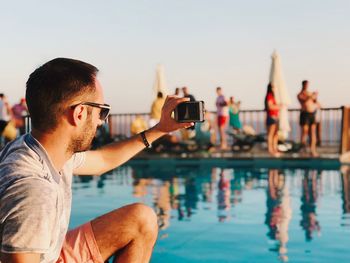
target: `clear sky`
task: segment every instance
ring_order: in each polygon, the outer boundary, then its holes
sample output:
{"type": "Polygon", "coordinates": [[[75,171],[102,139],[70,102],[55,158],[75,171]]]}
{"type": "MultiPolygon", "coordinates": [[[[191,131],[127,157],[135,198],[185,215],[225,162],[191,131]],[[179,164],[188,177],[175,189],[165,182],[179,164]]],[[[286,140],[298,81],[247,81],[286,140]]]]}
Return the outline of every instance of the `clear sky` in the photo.
{"type": "Polygon", "coordinates": [[[105,91],[106,102],[112,105],[114,113],[135,112],[148,112],[154,95],[152,90],[156,66],[159,62],[164,65],[168,88],[172,92],[176,86],[188,86],[194,97],[205,101],[208,109],[214,109],[215,87],[221,86],[227,96],[234,96],[242,101],[242,107],[247,109],[262,108],[271,62],[271,54],[275,48],[280,53],[285,80],[293,102],[291,106],[297,106],[296,95],[300,88],[300,82],[305,79],[310,80],[310,89],[319,91],[321,104],[326,107],[346,105],[350,105],[350,0],[344,0],[181,0],[156,0],[92,1],[88,0],[60,1],[8,1],[0,0],[1,55],[0,64],[0,91],[8,95],[11,102],[15,102],[24,95],[26,81],[30,73],[38,66],[55,57],[69,57],[83,60],[93,64],[100,69],[100,79],[105,91]]]}

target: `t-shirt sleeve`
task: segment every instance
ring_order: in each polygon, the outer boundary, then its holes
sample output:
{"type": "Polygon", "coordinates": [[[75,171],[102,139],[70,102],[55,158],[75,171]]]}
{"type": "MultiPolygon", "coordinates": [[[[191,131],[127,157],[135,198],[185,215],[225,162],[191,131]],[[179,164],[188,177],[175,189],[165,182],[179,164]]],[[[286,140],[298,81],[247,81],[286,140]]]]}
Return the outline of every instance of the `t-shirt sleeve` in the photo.
{"type": "Polygon", "coordinates": [[[39,179],[21,179],[6,189],[0,203],[0,216],[2,231],[1,251],[9,253],[21,252],[46,253],[50,247],[51,237],[56,222],[57,200],[57,194],[49,182],[39,179]]]}
{"type": "Polygon", "coordinates": [[[75,153],[73,157],[73,171],[78,168],[82,166],[85,162],[86,154],[85,152],[78,152],[80,153],[75,153]]]}

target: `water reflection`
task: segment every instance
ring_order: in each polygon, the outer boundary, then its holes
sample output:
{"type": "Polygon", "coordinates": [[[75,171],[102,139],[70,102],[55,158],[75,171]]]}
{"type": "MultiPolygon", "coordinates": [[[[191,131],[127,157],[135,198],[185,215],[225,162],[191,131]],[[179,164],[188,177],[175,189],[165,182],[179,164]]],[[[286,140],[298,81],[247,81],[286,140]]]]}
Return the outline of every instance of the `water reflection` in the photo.
{"type": "Polygon", "coordinates": [[[244,182],[244,172],[237,170],[239,171],[234,171],[232,180],[231,181],[231,197],[230,201],[232,205],[233,206],[237,205],[242,202],[243,180],[244,182]]]}
{"type": "Polygon", "coordinates": [[[268,177],[267,198],[266,203],[267,207],[267,211],[265,215],[265,223],[268,227],[269,231],[268,230],[267,236],[272,240],[276,240],[276,246],[270,250],[278,253],[279,258],[283,261],[288,261],[287,248],[287,243],[289,239],[288,230],[290,220],[292,216],[292,212],[289,191],[286,185],[286,177],[283,172],[276,169],[270,169],[268,173],[268,177]]]}
{"type": "Polygon", "coordinates": [[[343,218],[342,226],[349,227],[350,227],[350,166],[345,166],[345,165],[341,167],[341,172],[342,192],[342,205],[343,215],[342,220],[343,218]]]}
{"type": "Polygon", "coordinates": [[[231,193],[231,183],[227,175],[225,175],[224,171],[226,170],[222,169],[219,176],[218,189],[217,200],[218,214],[218,218],[219,222],[223,222],[230,219],[230,211],[231,205],[230,201],[231,193]]]}
{"type": "Polygon", "coordinates": [[[170,224],[171,203],[170,202],[170,193],[169,189],[170,185],[169,181],[158,181],[158,185],[154,190],[153,200],[154,198],[154,209],[156,212],[158,217],[158,221],[159,229],[163,230],[167,228],[170,224]]]}
{"type": "Polygon", "coordinates": [[[121,185],[123,189],[127,189],[133,198],[130,202],[140,201],[152,206],[157,214],[161,238],[173,238],[171,226],[178,222],[183,222],[199,228],[204,221],[214,225],[220,222],[219,226],[225,224],[231,227],[238,223],[243,224],[245,219],[254,220],[255,228],[262,227],[262,231],[256,231],[250,239],[268,240],[268,249],[272,255],[282,261],[288,261],[291,256],[291,237],[299,236],[299,240],[304,240],[311,244],[315,238],[321,234],[321,222],[329,230],[330,224],[337,225],[349,229],[350,225],[350,167],[344,167],[340,171],[296,170],[262,169],[238,169],[218,167],[183,166],[158,167],[150,166],[136,166],[134,167],[124,167],[101,177],[76,177],[73,187],[76,191],[90,187],[94,184],[99,189],[99,193],[113,184],[121,185]],[[328,207],[319,207],[320,200],[327,200],[328,207]],[[321,217],[320,212],[321,208],[329,217],[321,217]],[[332,221],[337,211],[339,215],[336,223],[332,221]],[[293,235],[290,234],[290,225],[294,225],[293,235]]]}
{"type": "Polygon", "coordinates": [[[313,233],[316,232],[319,236],[321,229],[320,224],[317,218],[317,214],[316,212],[317,208],[318,192],[318,187],[320,179],[320,175],[318,171],[314,170],[308,171],[310,170],[305,170],[304,175],[302,180],[302,184],[301,207],[300,206],[302,218],[300,222],[301,226],[305,232],[305,237],[306,241],[311,241],[313,238],[313,233]]]}

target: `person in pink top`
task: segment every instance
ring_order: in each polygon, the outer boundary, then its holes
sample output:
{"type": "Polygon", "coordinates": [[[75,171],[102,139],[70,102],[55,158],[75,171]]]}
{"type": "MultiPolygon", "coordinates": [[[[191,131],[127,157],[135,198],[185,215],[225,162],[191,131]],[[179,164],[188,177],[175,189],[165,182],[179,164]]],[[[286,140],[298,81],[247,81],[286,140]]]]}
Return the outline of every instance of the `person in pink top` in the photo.
{"type": "Polygon", "coordinates": [[[278,137],[279,115],[279,106],[276,102],[275,96],[274,93],[275,88],[274,87],[271,83],[269,83],[267,89],[267,93],[265,99],[266,122],[267,132],[268,152],[272,155],[279,158],[280,154],[277,149],[278,141],[278,137]]]}
{"type": "Polygon", "coordinates": [[[15,121],[16,125],[17,130],[18,128],[19,134],[20,135],[21,135],[25,133],[25,127],[24,118],[27,114],[28,116],[28,111],[25,98],[21,98],[19,102],[12,107],[13,117],[15,121]]]}
{"type": "Polygon", "coordinates": [[[220,138],[220,148],[224,150],[227,149],[227,143],[226,134],[225,132],[229,117],[228,101],[227,100],[223,94],[221,86],[216,88],[217,97],[216,101],[217,115],[217,122],[219,130],[220,138]]]}

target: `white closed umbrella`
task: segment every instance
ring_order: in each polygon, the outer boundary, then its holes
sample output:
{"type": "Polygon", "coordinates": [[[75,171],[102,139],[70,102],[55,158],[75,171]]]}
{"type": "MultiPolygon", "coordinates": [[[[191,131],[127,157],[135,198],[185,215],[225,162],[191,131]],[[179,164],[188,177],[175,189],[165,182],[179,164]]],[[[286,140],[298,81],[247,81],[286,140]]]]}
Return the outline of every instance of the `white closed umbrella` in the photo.
{"type": "Polygon", "coordinates": [[[281,62],[279,54],[275,50],[271,57],[272,60],[270,74],[270,79],[269,77],[270,82],[275,88],[275,94],[276,102],[281,105],[280,111],[279,130],[282,136],[286,139],[291,129],[288,118],[288,107],[291,103],[290,95],[289,94],[283,76],[281,62]]]}
{"type": "Polygon", "coordinates": [[[155,94],[156,96],[158,92],[162,92],[164,97],[168,94],[166,82],[164,71],[164,69],[163,65],[159,64],[157,67],[156,72],[156,76],[153,89],[154,89],[155,94]]]}

